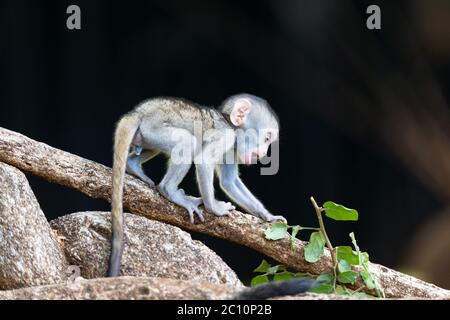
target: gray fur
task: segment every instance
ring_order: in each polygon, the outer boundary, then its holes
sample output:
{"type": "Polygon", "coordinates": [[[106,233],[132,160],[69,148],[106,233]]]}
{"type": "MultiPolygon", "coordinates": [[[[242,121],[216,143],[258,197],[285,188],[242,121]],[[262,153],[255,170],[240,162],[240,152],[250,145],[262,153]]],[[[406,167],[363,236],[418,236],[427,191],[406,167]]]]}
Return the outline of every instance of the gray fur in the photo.
{"type": "MultiPolygon", "coordinates": [[[[217,171],[221,186],[232,200],[250,213],[259,217],[266,221],[285,220],[282,216],[273,216],[251,193],[239,178],[237,165],[222,164],[222,160],[232,151],[236,151],[238,155],[244,151],[236,147],[236,143],[243,133],[231,124],[230,117],[234,104],[241,99],[246,99],[245,105],[251,104],[251,108],[241,129],[272,129],[278,132],[278,120],[276,115],[264,99],[247,94],[239,94],[231,97],[225,101],[218,110],[201,106],[183,99],[163,97],[146,100],[122,118],[116,129],[113,174],[113,198],[112,207],[113,229],[113,254],[110,259],[110,275],[118,275],[121,255],[123,248],[122,198],[124,169],[150,185],[154,185],[153,180],[145,175],[141,165],[161,152],[169,156],[168,168],[164,177],[157,187],[161,194],[171,201],[185,208],[188,212],[191,223],[194,223],[194,213],[202,223],[205,219],[203,209],[199,207],[202,203],[208,212],[220,216],[228,215],[235,207],[230,202],[218,201],[214,195],[214,171],[217,171]],[[201,198],[197,198],[187,195],[178,187],[191,167],[195,163],[197,180],[201,198]],[[178,163],[172,158],[175,147],[190,151],[183,156],[185,161],[178,163]],[[124,158],[127,146],[131,150],[125,165],[124,158]],[[201,123],[201,133],[197,133],[197,123],[201,123]],[[183,138],[179,140],[174,137],[183,138]]],[[[271,142],[257,137],[252,137],[247,144],[250,148],[266,151],[271,142]]]]}

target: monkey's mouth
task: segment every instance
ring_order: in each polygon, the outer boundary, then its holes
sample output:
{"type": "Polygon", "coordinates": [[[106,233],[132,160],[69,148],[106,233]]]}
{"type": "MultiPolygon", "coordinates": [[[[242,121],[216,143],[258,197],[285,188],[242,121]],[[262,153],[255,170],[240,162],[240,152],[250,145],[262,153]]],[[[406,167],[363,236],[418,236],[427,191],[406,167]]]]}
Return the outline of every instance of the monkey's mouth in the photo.
{"type": "Polygon", "coordinates": [[[257,163],[258,159],[258,155],[254,154],[247,154],[240,157],[240,159],[242,164],[249,165],[257,163]]]}

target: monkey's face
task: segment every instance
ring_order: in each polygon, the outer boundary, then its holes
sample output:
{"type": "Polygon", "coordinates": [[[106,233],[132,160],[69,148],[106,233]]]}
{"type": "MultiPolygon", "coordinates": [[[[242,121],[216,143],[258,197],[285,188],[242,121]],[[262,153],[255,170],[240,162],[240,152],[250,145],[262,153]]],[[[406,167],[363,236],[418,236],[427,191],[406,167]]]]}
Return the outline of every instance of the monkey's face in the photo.
{"type": "Polygon", "coordinates": [[[236,153],[238,162],[244,164],[251,164],[255,163],[266,155],[269,147],[271,143],[278,139],[278,131],[279,126],[276,116],[268,104],[264,99],[248,94],[240,94],[232,97],[225,101],[221,109],[225,113],[229,115],[231,123],[238,128],[236,131],[237,142],[236,153]]]}
{"type": "Polygon", "coordinates": [[[250,165],[256,163],[258,159],[260,159],[267,155],[268,149],[271,143],[277,140],[278,136],[278,128],[270,128],[256,129],[250,128],[245,130],[238,130],[236,134],[237,134],[237,146],[236,150],[239,163],[250,165]]]}

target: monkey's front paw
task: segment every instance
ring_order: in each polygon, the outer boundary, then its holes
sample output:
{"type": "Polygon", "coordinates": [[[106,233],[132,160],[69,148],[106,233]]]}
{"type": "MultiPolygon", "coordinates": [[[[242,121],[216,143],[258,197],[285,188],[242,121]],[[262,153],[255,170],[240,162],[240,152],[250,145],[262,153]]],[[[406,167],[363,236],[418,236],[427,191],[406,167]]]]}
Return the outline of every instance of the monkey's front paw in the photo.
{"type": "Polygon", "coordinates": [[[218,216],[230,215],[230,211],[235,209],[235,207],[229,202],[219,201],[215,201],[211,207],[206,206],[207,211],[218,216]]]}
{"type": "Polygon", "coordinates": [[[279,221],[284,222],[282,223],[287,223],[287,219],[280,215],[276,215],[268,214],[263,216],[262,215],[262,219],[268,222],[279,221]]]}

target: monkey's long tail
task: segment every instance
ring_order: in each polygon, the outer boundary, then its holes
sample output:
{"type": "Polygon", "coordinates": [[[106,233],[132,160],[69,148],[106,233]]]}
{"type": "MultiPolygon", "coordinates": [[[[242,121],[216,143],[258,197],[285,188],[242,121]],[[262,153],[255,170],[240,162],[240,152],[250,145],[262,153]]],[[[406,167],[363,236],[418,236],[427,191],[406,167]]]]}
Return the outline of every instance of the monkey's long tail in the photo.
{"type": "Polygon", "coordinates": [[[319,285],[319,284],[315,279],[305,278],[301,278],[299,279],[292,279],[290,280],[277,282],[273,281],[268,283],[245,289],[241,292],[236,295],[233,299],[236,300],[262,300],[275,297],[280,296],[294,295],[306,292],[306,291],[319,285]]]}
{"type": "Polygon", "coordinates": [[[112,194],[111,209],[112,229],[111,252],[109,260],[108,277],[114,277],[119,275],[121,261],[124,245],[123,196],[123,190],[126,166],[130,146],[136,132],[140,123],[140,119],[138,115],[134,114],[130,114],[125,116],[119,121],[115,132],[114,143],[113,173],[112,176],[112,194]]]}

